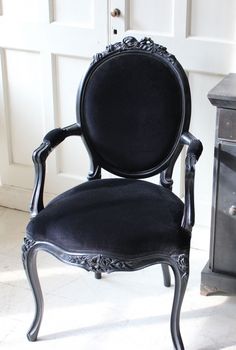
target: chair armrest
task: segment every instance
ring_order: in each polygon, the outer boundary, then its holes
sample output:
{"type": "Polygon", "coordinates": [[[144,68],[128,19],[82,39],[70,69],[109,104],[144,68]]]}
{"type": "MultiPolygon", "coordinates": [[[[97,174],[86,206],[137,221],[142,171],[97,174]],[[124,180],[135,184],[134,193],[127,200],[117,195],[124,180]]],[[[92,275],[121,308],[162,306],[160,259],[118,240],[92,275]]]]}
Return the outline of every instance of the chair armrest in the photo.
{"type": "Polygon", "coordinates": [[[70,136],[77,135],[81,135],[81,127],[76,123],[64,128],[58,128],[54,129],[47,133],[43,140],[42,144],[34,151],[32,157],[35,169],[35,181],[32,198],[30,206],[30,210],[31,218],[36,216],[44,207],[43,200],[43,194],[45,178],[46,166],[46,160],[51,151],[58,145],[66,138],[70,136]]]}
{"type": "Polygon", "coordinates": [[[194,184],[195,170],[195,166],[202,152],[203,148],[201,141],[196,139],[191,133],[187,132],[181,136],[181,143],[188,146],[187,154],[185,161],[185,201],[183,217],[181,227],[190,232],[191,232],[194,224],[195,219],[194,196],[194,184]]]}

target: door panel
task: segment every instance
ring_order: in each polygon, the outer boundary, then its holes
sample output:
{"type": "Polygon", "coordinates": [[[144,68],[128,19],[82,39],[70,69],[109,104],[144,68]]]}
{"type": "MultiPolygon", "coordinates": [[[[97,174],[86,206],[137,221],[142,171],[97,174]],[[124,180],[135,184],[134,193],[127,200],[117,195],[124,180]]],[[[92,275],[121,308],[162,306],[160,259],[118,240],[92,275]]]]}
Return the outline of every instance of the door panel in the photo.
{"type": "Polygon", "coordinates": [[[148,4],[142,0],[130,0],[130,6],[129,13],[130,11],[129,28],[130,30],[147,31],[156,32],[161,34],[169,35],[173,35],[173,8],[174,0],[149,0],[148,4]]]}
{"type": "Polygon", "coordinates": [[[225,6],[225,2],[221,0],[191,0],[191,10],[190,35],[205,38],[220,40],[235,41],[236,39],[235,17],[236,15],[236,4],[235,0],[227,0],[227,6],[225,6]]]}
{"type": "MultiPolygon", "coordinates": [[[[75,114],[76,96],[79,82],[82,76],[89,65],[90,59],[84,58],[61,55],[54,55],[54,78],[55,120],[56,127],[61,127],[75,123],[75,114]]],[[[85,180],[88,173],[89,165],[89,161],[87,153],[80,137],[71,137],[66,140],[58,147],[56,149],[54,154],[55,158],[55,166],[52,166],[52,172],[54,169],[54,176],[51,177],[51,182],[48,178],[46,190],[50,192],[57,193],[59,188],[62,191],[69,187],[74,186],[85,180]]]]}
{"type": "Polygon", "coordinates": [[[22,21],[29,21],[38,20],[39,4],[38,0],[2,0],[2,12],[4,16],[11,20],[16,19],[22,21]]]}
{"type": "Polygon", "coordinates": [[[95,24],[95,2],[92,0],[71,0],[67,1],[63,0],[55,0],[51,3],[53,3],[53,18],[55,22],[62,24],[66,24],[78,26],[82,28],[94,28],[95,24]]]}
{"type": "Polygon", "coordinates": [[[41,142],[41,136],[44,129],[42,117],[43,117],[42,98],[41,92],[42,90],[41,77],[39,73],[40,69],[40,53],[6,49],[5,52],[5,66],[7,73],[6,86],[7,84],[6,98],[9,120],[8,118],[9,130],[9,158],[11,166],[32,166],[30,148],[34,147],[36,142],[41,142]],[[30,130],[31,138],[23,137],[21,136],[25,134],[25,129],[30,130]]]}

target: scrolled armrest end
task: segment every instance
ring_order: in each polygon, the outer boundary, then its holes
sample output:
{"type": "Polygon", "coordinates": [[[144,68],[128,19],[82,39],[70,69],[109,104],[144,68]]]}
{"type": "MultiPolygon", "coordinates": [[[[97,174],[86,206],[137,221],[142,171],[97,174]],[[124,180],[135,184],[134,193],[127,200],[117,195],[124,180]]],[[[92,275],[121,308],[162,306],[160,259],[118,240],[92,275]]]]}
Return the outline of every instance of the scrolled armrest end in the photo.
{"type": "Polygon", "coordinates": [[[201,141],[197,139],[193,139],[190,143],[188,149],[187,154],[193,154],[195,156],[196,160],[197,161],[201,155],[203,150],[203,147],[201,141]]]}

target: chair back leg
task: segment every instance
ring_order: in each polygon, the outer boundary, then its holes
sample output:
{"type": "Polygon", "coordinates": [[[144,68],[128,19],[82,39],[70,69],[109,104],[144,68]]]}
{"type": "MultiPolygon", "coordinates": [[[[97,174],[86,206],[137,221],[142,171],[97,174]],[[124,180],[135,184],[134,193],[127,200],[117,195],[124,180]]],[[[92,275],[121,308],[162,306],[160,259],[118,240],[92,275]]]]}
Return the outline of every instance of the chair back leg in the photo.
{"type": "Polygon", "coordinates": [[[166,264],[161,264],[162,268],[164,282],[164,286],[166,287],[170,287],[171,285],[171,278],[169,270],[169,266],[166,264]]]}
{"type": "Polygon", "coordinates": [[[95,279],[101,279],[102,277],[102,273],[100,272],[95,272],[95,279]]]}
{"type": "Polygon", "coordinates": [[[36,341],[41,323],[43,314],[44,305],[42,292],[39,281],[37,270],[36,260],[37,256],[38,248],[34,245],[28,245],[27,240],[26,238],[22,248],[23,254],[22,252],[23,263],[27,277],[33,292],[35,303],[35,314],[33,322],[27,334],[28,341],[36,341]]]}

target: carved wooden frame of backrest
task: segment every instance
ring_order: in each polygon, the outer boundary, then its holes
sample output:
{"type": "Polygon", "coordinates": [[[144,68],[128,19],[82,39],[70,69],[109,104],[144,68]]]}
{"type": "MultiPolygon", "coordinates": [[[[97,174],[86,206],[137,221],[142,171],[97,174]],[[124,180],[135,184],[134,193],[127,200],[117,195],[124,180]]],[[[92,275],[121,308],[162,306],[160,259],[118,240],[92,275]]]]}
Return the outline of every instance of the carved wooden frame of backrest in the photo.
{"type": "MultiPolygon", "coordinates": [[[[81,127],[82,133],[82,138],[90,156],[91,163],[91,167],[88,179],[99,178],[101,173],[101,167],[119,176],[130,178],[146,178],[158,174],[167,169],[170,168],[169,173],[172,173],[174,164],[183,146],[180,142],[180,138],[184,132],[188,131],[190,121],[191,109],[191,98],[189,85],[187,77],[182,67],[174,55],[170,54],[165,47],[154,43],[152,39],[148,38],[145,38],[139,41],[133,37],[126,37],[120,42],[107,46],[106,50],[95,55],[89,68],[81,82],[77,96],[77,121],[81,127]],[[113,167],[102,159],[93,148],[87,135],[86,130],[83,126],[83,107],[84,95],[86,92],[86,85],[95,69],[104,61],[115,55],[120,55],[127,52],[133,52],[150,54],[155,56],[171,69],[177,78],[179,83],[182,95],[182,118],[178,136],[172,150],[168,156],[164,161],[153,168],[133,173],[121,170],[113,167]]],[[[163,185],[166,185],[163,175],[163,185]]]]}

